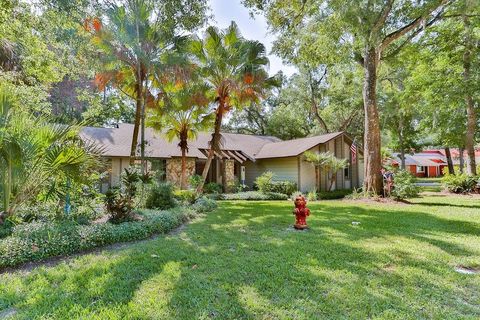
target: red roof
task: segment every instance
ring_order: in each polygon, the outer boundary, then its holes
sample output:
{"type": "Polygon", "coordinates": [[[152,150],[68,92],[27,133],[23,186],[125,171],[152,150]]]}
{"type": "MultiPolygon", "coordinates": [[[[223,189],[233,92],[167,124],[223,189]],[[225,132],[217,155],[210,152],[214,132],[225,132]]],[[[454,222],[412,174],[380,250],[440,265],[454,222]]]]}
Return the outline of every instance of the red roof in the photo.
{"type": "MultiPolygon", "coordinates": [[[[426,150],[421,152],[424,153],[438,153],[444,155],[445,155],[445,150],[443,149],[433,149],[431,150],[426,150]]],[[[450,150],[452,158],[458,158],[460,153],[458,148],[451,148],[450,150]]],[[[476,149],[478,150],[475,150],[475,155],[476,157],[480,157],[480,149],[476,149]]],[[[467,157],[467,152],[468,151],[464,150],[464,156],[467,157]]]]}

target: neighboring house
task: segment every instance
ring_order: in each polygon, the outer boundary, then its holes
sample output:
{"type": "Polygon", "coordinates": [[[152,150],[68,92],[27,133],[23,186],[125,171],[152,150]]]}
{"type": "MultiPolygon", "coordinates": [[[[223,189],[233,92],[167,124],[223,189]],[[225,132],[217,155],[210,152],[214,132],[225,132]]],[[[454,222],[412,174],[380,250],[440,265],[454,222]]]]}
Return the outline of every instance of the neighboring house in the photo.
{"type": "MultiPolygon", "coordinates": [[[[447,165],[446,159],[444,155],[438,150],[429,150],[418,153],[412,154],[405,154],[405,160],[406,170],[410,172],[418,177],[438,177],[443,175],[443,170],[447,165]]],[[[393,159],[391,160],[391,164],[398,167],[401,166],[401,158],[400,154],[395,154],[393,159]]]]}
{"type": "MultiPolygon", "coordinates": [[[[209,172],[207,182],[224,183],[228,186],[240,180],[252,189],[256,177],[267,171],[273,171],[277,180],[288,180],[296,183],[300,191],[309,191],[315,189],[315,171],[313,165],[303,160],[304,151],[332,152],[339,158],[346,158],[351,160],[351,153],[350,148],[352,141],[343,131],[324,135],[286,141],[274,137],[227,133],[222,133],[223,144],[222,151],[216,155],[209,172]]],[[[116,128],[108,128],[86,127],[82,130],[81,137],[95,143],[103,149],[103,155],[107,160],[109,175],[103,182],[102,190],[119,183],[121,174],[129,165],[129,157],[134,125],[128,124],[121,124],[116,128]]],[[[179,186],[181,169],[181,149],[177,146],[178,141],[168,142],[162,134],[146,128],[146,153],[150,170],[165,172],[159,179],[166,180],[179,186]]],[[[202,173],[207,158],[208,144],[211,138],[211,133],[200,133],[196,141],[189,141],[189,151],[187,155],[187,176],[202,173]]],[[[360,187],[363,183],[363,154],[358,147],[357,160],[355,164],[349,161],[349,166],[341,172],[337,172],[337,184],[334,189],[349,189],[360,187]]],[[[321,171],[321,187],[323,191],[328,188],[329,174],[321,171]]]]}
{"type": "MultiPolygon", "coordinates": [[[[460,153],[459,149],[455,148],[451,148],[450,150],[453,164],[456,165],[460,165],[460,153]]],[[[476,165],[480,164],[480,149],[476,149],[475,151],[475,155],[476,165]]],[[[467,166],[468,156],[467,152],[465,149],[463,153],[464,164],[465,168],[467,166]]],[[[445,150],[441,149],[442,150],[435,150],[445,155],[445,150]]]]}

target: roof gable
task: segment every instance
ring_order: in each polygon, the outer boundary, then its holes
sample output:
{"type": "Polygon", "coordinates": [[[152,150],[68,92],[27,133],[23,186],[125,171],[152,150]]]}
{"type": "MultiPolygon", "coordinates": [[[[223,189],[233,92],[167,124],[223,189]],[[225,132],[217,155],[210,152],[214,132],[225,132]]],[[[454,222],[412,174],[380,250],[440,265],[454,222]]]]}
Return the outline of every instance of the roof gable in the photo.
{"type": "Polygon", "coordinates": [[[256,159],[276,158],[285,157],[297,156],[306,151],[316,146],[327,142],[335,138],[344,134],[343,132],[336,132],[317,136],[297,139],[270,143],[265,144],[255,156],[256,159]]]}

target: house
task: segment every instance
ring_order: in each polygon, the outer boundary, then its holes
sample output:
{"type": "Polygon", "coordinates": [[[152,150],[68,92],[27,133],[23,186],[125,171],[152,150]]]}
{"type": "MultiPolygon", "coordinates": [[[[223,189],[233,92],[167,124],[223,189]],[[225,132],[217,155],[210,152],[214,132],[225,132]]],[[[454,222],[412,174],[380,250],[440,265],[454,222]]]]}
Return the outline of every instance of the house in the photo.
{"type": "MultiPolygon", "coordinates": [[[[252,188],[256,178],[266,171],[273,171],[277,180],[286,180],[294,182],[301,191],[309,191],[315,189],[315,170],[313,166],[302,158],[305,151],[332,152],[339,158],[346,158],[350,160],[347,169],[337,173],[336,189],[349,189],[360,187],[363,183],[363,153],[358,150],[356,163],[352,163],[350,147],[353,141],[344,132],[337,132],[323,135],[299,139],[284,141],[272,136],[264,136],[228,133],[222,133],[223,145],[221,152],[215,155],[206,182],[225,183],[227,187],[236,181],[240,181],[252,188]]],[[[134,125],[128,124],[121,124],[115,128],[84,127],[81,133],[81,137],[100,146],[107,161],[109,175],[102,183],[102,190],[119,184],[121,172],[129,166],[129,157],[134,125]]],[[[169,181],[177,185],[180,183],[181,165],[181,152],[177,141],[168,142],[163,135],[147,127],[145,131],[146,149],[146,155],[150,170],[165,173],[157,179],[169,181]]],[[[208,148],[211,137],[211,133],[200,133],[195,141],[189,142],[189,150],[187,156],[187,176],[201,174],[206,162],[208,148]]],[[[321,189],[325,191],[328,187],[329,172],[321,172],[321,189]]]]}
{"type": "MultiPolygon", "coordinates": [[[[460,153],[459,149],[455,148],[451,148],[450,150],[453,164],[457,166],[461,165],[460,164],[460,153]]],[[[480,149],[476,149],[475,151],[475,155],[476,165],[480,164],[480,149]]],[[[463,152],[464,166],[467,166],[468,156],[467,152],[465,149],[463,152]]],[[[446,150],[443,149],[439,150],[435,150],[445,155],[445,151],[446,150]]]]}
{"type": "MultiPolygon", "coordinates": [[[[438,177],[443,175],[443,170],[447,165],[446,159],[443,153],[438,150],[429,150],[418,153],[412,154],[405,154],[405,161],[406,169],[413,174],[418,177],[438,177]]],[[[394,154],[394,156],[390,163],[394,166],[398,167],[401,166],[401,154],[394,154]]]]}

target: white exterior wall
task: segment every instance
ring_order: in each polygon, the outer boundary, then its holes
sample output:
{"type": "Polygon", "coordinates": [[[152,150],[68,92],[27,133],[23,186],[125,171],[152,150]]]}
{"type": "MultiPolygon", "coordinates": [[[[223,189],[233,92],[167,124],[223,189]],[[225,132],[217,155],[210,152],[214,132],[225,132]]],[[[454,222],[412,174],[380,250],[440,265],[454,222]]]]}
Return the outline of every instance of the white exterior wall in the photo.
{"type": "Polygon", "coordinates": [[[257,162],[253,162],[249,160],[248,160],[241,165],[245,167],[245,182],[247,186],[252,187],[255,180],[262,172],[257,162]]]}
{"type": "Polygon", "coordinates": [[[118,186],[120,183],[121,179],[121,175],[124,170],[124,169],[129,167],[129,158],[127,157],[123,158],[117,157],[113,158],[111,158],[111,167],[110,182],[111,186],[118,186]]]}
{"type": "MultiPolygon", "coordinates": [[[[303,160],[303,153],[300,157],[300,173],[301,177],[300,178],[301,184],[299,187],[300,191],[305,193],[313,190],[316,189],[316,178],[315,167],[310,163],[303,160]]],[[[315,152],[319,152],[319,147],[315,147],[307,151],[315,152]]]]}
{"type": "Polygon", "coordinates": [[[270,171],[275,174],[275,180],[285,180],[294,182],[298,184],[298,162],[297,157],[288,157],[284,158],[261,159],[254,162],[248,161],[244,163],[245,168],[246,182],[248,186],[252,187],[254,182],[256,178],[265,172],[270,171]]]}

